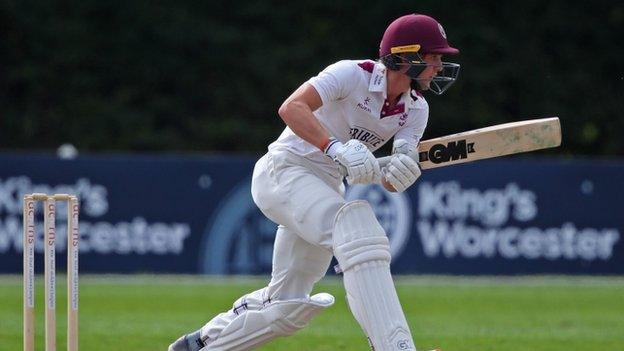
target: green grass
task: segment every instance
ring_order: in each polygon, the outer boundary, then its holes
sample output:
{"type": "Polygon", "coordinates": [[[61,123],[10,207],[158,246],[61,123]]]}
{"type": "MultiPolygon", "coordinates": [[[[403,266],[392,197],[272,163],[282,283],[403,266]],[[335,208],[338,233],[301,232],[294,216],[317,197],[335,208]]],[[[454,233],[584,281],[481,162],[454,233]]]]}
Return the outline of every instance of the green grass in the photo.
{"type": "MultiPolygon", "coordinates": [[[[446,351],[475,350],[550,350],[555,351],[606,350],[611,351],[624,350],[624,278],[588,278],[546,277],[524,278],[401,277],[397,279],[398,290],[417,345],[421,351],[440,347],[446,351]]],[[[255,278],[215,278],[184,276],[80,276],[80,347],[82,351],[115,350],[166,350],[168,344],[182,334],[198,328],[214,315],[230,306],[240,295],[263,286],[267,280],[255,278]]],[[[314,291],[327,291],[336,297],[336,304],[315,318],[309,327],[290,337],[278,339],[264,346],[261,350],[327,351],[332,350],[369,350],[364,336],[345,305],[344,290],[339,280],[326,278],[314,291]]],[[[0,351],[22,350],[22,301],[20,276],[0,276],[0,351]]],[[[65,350],[65,288],[60,276],[57,297],[58,350],[65,350]]],[[[37,350],[43,350],[43,289],[40,283],[37,287],[37,350]]]]}

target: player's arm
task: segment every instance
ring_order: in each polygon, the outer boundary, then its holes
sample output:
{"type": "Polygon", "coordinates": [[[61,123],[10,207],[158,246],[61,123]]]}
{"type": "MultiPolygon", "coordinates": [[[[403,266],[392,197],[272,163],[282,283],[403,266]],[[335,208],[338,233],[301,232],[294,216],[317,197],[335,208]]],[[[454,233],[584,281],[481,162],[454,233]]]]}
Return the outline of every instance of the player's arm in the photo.
{"type": "Polygon", "coordinates": [[[378,182],[381,175],[379,164],[367,147],[357,140],[350,140],[344,144],[332,137],[327,130],[314,115],[313,111],[322,106],[322,99],[314,86],[306,82],[287,98],[278,110],[278,114],[295,134],[304,140],[318,148],[333,160],[343,165],[347,170],[347,180],[350,184],[378,182]]]}
{"type": "Polygon", "coordinates": [[[324,151],[330,139],[330,134],[317,119],[312,112],[322,106],[322,101],[320,96],[314,87],[307,82],[302,85],[285,100],[278,111],[280,116],[293,132],[304,140],[324,151]]]}

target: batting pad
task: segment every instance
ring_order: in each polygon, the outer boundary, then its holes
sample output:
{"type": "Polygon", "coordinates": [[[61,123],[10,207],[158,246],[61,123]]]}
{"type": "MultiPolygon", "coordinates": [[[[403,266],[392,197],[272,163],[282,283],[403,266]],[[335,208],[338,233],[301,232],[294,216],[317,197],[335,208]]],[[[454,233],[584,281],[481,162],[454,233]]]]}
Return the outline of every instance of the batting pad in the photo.
{"type": "Polygon", "coordinates": [[[306,326],[314,316],[334,303],[334,297],[326,293],[319,293],[309,298],[267,302],[263,304],[257,304],[250,298],[243,297],[232,311],[236,316],[222,330],[214,340],[207,340],[207,346],[200,350],[205,351],[242,351],[254,349],[279,336],[290,335],[306,326]]]}
{"type": "Polygon", "coordinates": [[[350,309],[368,337],[375,351],[416,350],[394,286],[389,267],[391,257],[388,239],[383,229],[378,222],[372,209],[366,201],[358,200],[347,203],[341,207],[335,218],[334,237],[334,253],[343,271],[345,288],[350,309]]]}

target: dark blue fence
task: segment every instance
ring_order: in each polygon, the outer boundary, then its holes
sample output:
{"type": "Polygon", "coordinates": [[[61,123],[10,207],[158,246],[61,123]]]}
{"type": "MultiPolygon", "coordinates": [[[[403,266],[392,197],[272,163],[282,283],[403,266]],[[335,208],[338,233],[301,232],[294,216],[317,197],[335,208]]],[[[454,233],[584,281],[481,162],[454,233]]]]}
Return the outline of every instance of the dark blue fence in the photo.
{"type": "MultiPolygon", "coordinates": [[[[390,236],[393,255],[393,272],[398,273],[500,274],[564,273],[569,274],[624,274],[624,162],[542,160],[515,158],[486,161],[426,171],[417,184],[404,194],[390,194],[375,186],[359,186],[348,189],[348,198],[363,198],[372,203],[380,221],[390,236]]],[[[81,199],[81,246],[80,267],[82,272],[256,274],[270,272],[273,237],[276,225],[264,218],[250,198],[250,178],[255,159],[248,157],[130,156],[101,156],[62,160],[49,156],[0,154],[0,273],[20,273],[22,268],[21,253],[22,242],[21,197],[25,192],[74,193],[81,199]]],[[[57,221],[59,266],[64,267],[64,220],[57,221]]],[[[42,255],[41,239],[36,251],[42,255]]],[[[38,271],[42,261],[38,256],[38,271]]]]}

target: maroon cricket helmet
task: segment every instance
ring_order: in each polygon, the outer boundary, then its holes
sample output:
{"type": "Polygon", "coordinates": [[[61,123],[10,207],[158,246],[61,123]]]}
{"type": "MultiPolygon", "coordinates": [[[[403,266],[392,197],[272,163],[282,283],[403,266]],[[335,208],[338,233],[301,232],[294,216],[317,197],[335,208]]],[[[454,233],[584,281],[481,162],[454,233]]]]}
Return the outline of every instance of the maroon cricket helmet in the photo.
{"type": "Polygon", "coordinates": [[[418,14],[410,14],[398,18],[391,23],[387,28],[380,44],[380,58],[391,54],[410,53],[437,54],[458,54],[459,50],[453,47],[449,46],[444,29],[435,19],[426,15],[418,14]]]}

